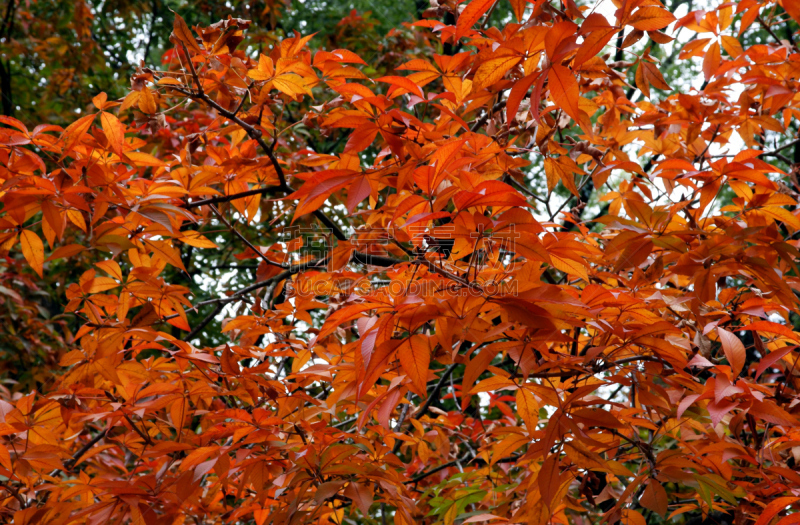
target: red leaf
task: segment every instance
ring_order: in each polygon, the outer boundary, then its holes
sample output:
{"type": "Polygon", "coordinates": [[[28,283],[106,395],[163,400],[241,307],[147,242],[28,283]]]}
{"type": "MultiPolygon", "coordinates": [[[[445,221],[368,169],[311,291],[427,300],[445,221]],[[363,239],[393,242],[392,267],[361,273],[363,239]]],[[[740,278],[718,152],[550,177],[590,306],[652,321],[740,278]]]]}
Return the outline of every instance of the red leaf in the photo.
{"type": "MultiPolygon", "coordinates": [[[[406,77],[398,76],[385,76],[377,79],[375,81],[387,83],[400,88],[403,90],[416,94],[423,98],[424,95],[422,89],[415,83],[406,77]]],[[[390,90],[390,96],[393,98],[404,93],[404,91],[397,92],[397,90],[390,90]]]]}
{"type": "MultiPolygon", "coordinates": [[[[761,360],[756,371],[755,377],[757,380],[766,369],[771,367],[778,361],[793,350],[797,348],[796,346],[787,346],[772,352],[763,358],[761,360]]],[[[759,336],[754,333],[755,338],[759,336]]]]}
{"type": "Polygon", "coordinates": [[[506,124],[510,127],[517,113],[519,107],[531,85],[542,75],[541,71],[527,76],[515,83],[510,92],[506,104],[506,124]]]}
{"type": "Polygon", "coordinates": [[[738,377],[746,361],[746,352],[743,344],[736,335],[722,328],[717,328],[717,332],[719,336],[725,355],[733,370],[733,378],[738,377]]]}
{"type": "Polygon", "coordinates": [[[374,386],[381,374],[385,372],[390,359],[394,356],[397,349],[403,341],[401,340],[389,340],[379,345],[371,354],[365,370],[363,374],[359,374],[359,380],[358,397],[361,398],[374,386]]]}

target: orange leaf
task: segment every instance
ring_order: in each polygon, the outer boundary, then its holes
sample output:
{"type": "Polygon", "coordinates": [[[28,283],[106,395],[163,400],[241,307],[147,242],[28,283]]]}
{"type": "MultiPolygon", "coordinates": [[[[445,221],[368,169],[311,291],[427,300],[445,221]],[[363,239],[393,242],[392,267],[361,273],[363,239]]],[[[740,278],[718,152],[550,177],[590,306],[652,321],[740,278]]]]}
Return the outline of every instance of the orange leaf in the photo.
{"type": "Polygon", "coordinates": [[[551,505],[555,497],[559,487],[559,454],[551,454],[545,459],[539,472],[537,480],[539,489],[543,502],[547,507],[552,508],[551,505]]]}
{"type": "Polygon", "coordinates": [[[82,117],[68,126],[64,131],[60,139],[65,143],[62,155],[63,159],[82,138],[84,134],[88,131],[96,115],[93,114],[82,117]]]}
{"type": "Polygon", "coordinates": [[[638,9],[632,16],[628,23],[636,29],[644,31],[652,31],[662,29],[677,19],[670,12],[662,8],[654,6],[648,6],[638,9]]]}
{"type": "Polygon", "coordinates": [[[556,64],[551,67],[548,77],[551,95],[555,104],[571,117],[576,123],[580,124],[581,120],[579,106],[579,88],[572,71],[566,67],[556,64]]]}
{"type": "Polygon", "coordinates": [[[524,12],[526,7],[527,0],[510,0],[512,5],[512,9],[518,21],[522,22],[524,16],[524,12]]]}
{"type": "Polygon", "coordinates": [[[271,58],[263,54],[261,54],[259,58],[259,63],[257,69],[250,70],[248,73],[248,77],[258,81],[267,80],[271,79],[275,74],[274,64],[271,58]]]}
{"type": "Polygon", "coordinates": [[[41,239],[33,232],[29,230],[23,230],[20,237],[22,250],[23,255],[30,265],[39,276],[43,277],[44,248],[41,239]]]}
{"type": "Polygon", "coordinates": [[[609,27],[610,28],[601,29],[594,31],[585,37],[573,61],[572,67],[577,70],[582,64],[591,58],[597,56],[616,33],[617,29],[609,27]]]}
{"type": "Polygon", "coordinates": [[[116,154],[122,158],[124,154],[125,127],[114,114],[106,112],[101,112],[101,119],[102,127],[110,146],[116,154]]]}
{"type": "MultiPolygon", "coordinates": [[[[423,96],[422,88],[406,77],[398,76],[385,76],[377,79],[375,81],[387,83],[400,88],[404,90],[415,94],[421,97],[423,96]]],[[[402,94],[402,91],[398,93],[396,89],[391,93],[392,98],[402,94]]]]}
{"type": "Polygon", "coordinates": [[[773,500],[762,510],[758,519],[755,523],[755,525],[766,525],[770,523],[774,517],[791,505],[797,502],[800,498],[796,497],[781,497],[773,500]]]}
{"type": "Polygon", "coordinates": [[[522,60],[520,56],[513,55],[489,59],[481,65],[476,72],[473,81],[473,91],[475,91],[491,86],[503,78],[507,72],[522,60]]]}
{"type": "Polygon", "coordinates": [[[621,509],[622,516],[620,522],[624,525],[646,525],[646,521],[642,515],[638,511],[626,508],[621,509]]]}
{"type": "Polygon", "coordinates": [[[369,511],[374,499],[373,493],[366,484],[362,483],[352,482],[345,488],[344,495],[352,500],[364,516],[369,516],[369,511]]]}
{"type": "Polygon", "coordinates": [[[754,400],[748,413],[762,420],[775,425],[793,426],[798,424],[797,419],[780,407],[770,401],[762,401],[754,400]]]}
{"type": "MultiPolygon", "coordinates": [[[[758,366],[754,377],[757,379],[766,369],[771,367],[784,356],[788,354],[796,348],[795,346],[787,346],[773,351],[761,359],[758,366]]],[[[759,337],[758,334],[754,334],[754,337],[759,337]]]]}
{"type": "Polygon", "coordinates": [[[419,335],[415,335],[405,340],[402,345],[398,348],[398,355],[402,368],[411,380],[418,394],[424,397],[426,394],[426,389],[431,352],[429,341],[426,337],[419,335]]]}
{"type": "Polygon", "coordinates": [[[800,341],[800,336],[786,326],[784,325],[769,321],[757,321],[740,329],[745,330],[763,332],[781,335],[795,341],[800,341]]]}
{"type": "Polygon", "coordinates": [[[175,13],[175,19],[173,25],[173,35],[188,48],[199,54],[200,54],[204,51],[198,45],[194,36],[184,19],[179,14],[175,13]]]}
{"type": "Polygon", "coordinates": [[[525,424],[529,434],[535,431],[539,418],[539,405],[533,393],[524,387],[517,390],[516,397],[516,403],[517,411],[525,424]]]}
{"type": "Polygon", "coordinates": [[[182,397],[172,402],[169,411],[173,427],[180,432],[183,427],[186,420],[188,408],[188,401],[182,397]]]}
{"type": "Polygon", "coordinates": [[[143,112],[148,114],[152,114],[156,113],[157,109],[157,104],[155,98],[153,94],[147,86],[144,86],[139,93],[140,95],[138,102],[139,109],[143,112]]]}
{"type": "Polygon", "coordinates": [[[547,181],[548,191],[552,191],[556,184],[560,180],[568,190],[576,196],[579,196],[579,192],[575,182],[575,174],[584,174],[585,172],[568,156],[562,155],[558,157],[549,157],[544,160],[544,165],[547,181]]]}
{"type": "Polygon", "coordinates": [[[148,240],[144,243],[151,248],[154,254],[173,266],[187,272],[180,257],[180,252],[167,241],[152,241],[148,240]]]}
{"type": "Polygon", "coordinates": [[[311,91],[303,77],[292,73],[285,73],[273,79],[272,86],[283,93],[292,97],[305,94],[312,95],[311,91]]]}
{"type": "Polygon", "coordinates": [[[217,248],[218,246],[197,231],[186,231],[183,236],[181,240],[186,244],[199,248],[217,248]]]}
{"type": "Polygon", "coordinates": [[[472,0],[460,14],[457,21],[455,35],[455,40],[458,40],[468,32],[472,27],[497,0],[472,0]]]}
{"type": "Polygon", "coordinates": [[[714,42],[706,52],[703,62],[703,70],[706,81],[710,81],[719,68],[721,63],[721,54],[719,42],[714,42]]]}
{"type": "MultiPolygon", "coordinates": [[[[780,0],[781,5],[794,21],[800,24],[800,4],[795,0],[780,0]]],[[[759,7],[754,7],[755,10],[758,11],[759,7]]]]}
{"type": "Polygon", "coordinates": [[[134,151],[125,152],[125,157],[136,166],[141,167],[158,167],[165,166],[165,163],[152,155],[146,153],[134,151]]]}
{"type": "Polygon", "coordinates": [[[62,246],[54,250],[51,255],[47,259],[47,261],[53,260],[61,258],[70,257],[79,253],[87,249],[87,248],[81,245],[77,244],[69,244],[71,245],[62,246]]]}
{"type": "Polygon", "coordinates": [[[107,104],[107,95],[104,91],[92,98],[92,102],[98,110],[103,110],[107,104]]]}

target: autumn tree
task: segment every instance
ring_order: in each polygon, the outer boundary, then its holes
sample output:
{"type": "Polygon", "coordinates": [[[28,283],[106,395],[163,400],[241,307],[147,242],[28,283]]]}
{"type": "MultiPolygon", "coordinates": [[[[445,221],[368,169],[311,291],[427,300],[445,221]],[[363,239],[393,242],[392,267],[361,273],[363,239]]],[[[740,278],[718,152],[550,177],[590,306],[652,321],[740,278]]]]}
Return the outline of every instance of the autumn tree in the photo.
{"type": "MultiPolygon", "coordinates": [[[[798,354],[800,102],[799,4],[790,0],[668,5],[652,0],[589,4],[535,0],[434,1],[415,5],[421,18],[377,37],[379,20],[354,10],[319,44],[284,25],[286,2],[266,2],[259,25],[213,5],[223,19],[210,25],[164,11],[173,23],[161,60],[144,59],[125,83],[110,70],[74,69],[115,83],[97,94],[83,76],[75,77],[73,96],[91,95],[91,105],[56,125],[57,110],[0,116],[0,219],[2,344],[0,406],[1,520],[20,524],[457,523],[796,523],[800,516],[798,354]]],[[[109,45],[90,28],[103,22],[90,10],[88,51],[109,45]]],[[[22,4],[10,0],[7,22],[22,4]]]]}

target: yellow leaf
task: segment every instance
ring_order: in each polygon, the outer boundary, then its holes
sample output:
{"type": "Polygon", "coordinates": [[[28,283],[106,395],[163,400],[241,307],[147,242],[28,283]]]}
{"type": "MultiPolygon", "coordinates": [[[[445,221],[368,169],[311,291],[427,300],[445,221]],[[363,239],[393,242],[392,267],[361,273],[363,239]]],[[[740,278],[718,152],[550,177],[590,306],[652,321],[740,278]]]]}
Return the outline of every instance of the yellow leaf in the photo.
{"type": "Polygon", "coordinates": [[[183,85],[180,81],[175,78],[171,77],[162,77],[158,82],[159,85],[179,85],[177,86],[183,85]]]}
{"type": "Polygon", "coordinates": [[[159,167],[167,165],[162,161],[152,155],[146,153],[131,151],[133,152],[128,152],[124,155],[135,165],[141,167],[159,167]]]}
{"type": "Polygon", "coordinates": [[[589,277],[585,266],[573,260],[560,257],[551,253],[550,255],[553,266],[560,271],[561,271],[570,275],[576,276],[581,278],[587,282],[589,282],[589,277]]]}
{"type": "Polygon", "coordinates": [[[186,231],[184,236],[181,240],[186,244],[199,248],[217,248],[218,246],[214,243],[199,233],[195,231],[186,231]]]}
{"type": "Polygon", "coordinates": [[[502,79],[505,74],[512,68],[521,61],[521,57],[513,55],[511,56],[505,56],[488,60],[479,67],[473,79],[473,90],[479,90],[492,85],[502,79]]]}
{"type": "Polygon", "coordinates": [[[307,94],[311,95],[311,91],[306,85],[302,77],[298,75],[289,73],[281,75],[272,80],[272,86],[285,94],[294,97],[298,95],[307,94]]]}
{"type": "Polygon", "coordinates": [[[92,102],[98,110],[103,110],[106,105],[107,99],[107,95],[104,91],[92,98],[92,102]]]}
{"type": "Polygon", "coordinates": [[[248,72],[248,77],[258,81],[271,79],[275,74],[273,62],[271,58],[265,55],[261,54],[259,60],[258,68],[248,72]]]}
{"type": "Polygon", "coordinates": [[[534,394],[525,388],[520,388],[516,394],[516,401],[517,411],[527,427],[529,433],[534,431],[538,422],[539,416],[539,406],[534,394]]]}
{"type": "Polygon", "coordinates": [[[470,390],[469,394],[474,394],[482,392],[501,390],[512,390],[517,388],[517,385],[511,380],[502,376],[492,376],[482,381],[470,390]]]}

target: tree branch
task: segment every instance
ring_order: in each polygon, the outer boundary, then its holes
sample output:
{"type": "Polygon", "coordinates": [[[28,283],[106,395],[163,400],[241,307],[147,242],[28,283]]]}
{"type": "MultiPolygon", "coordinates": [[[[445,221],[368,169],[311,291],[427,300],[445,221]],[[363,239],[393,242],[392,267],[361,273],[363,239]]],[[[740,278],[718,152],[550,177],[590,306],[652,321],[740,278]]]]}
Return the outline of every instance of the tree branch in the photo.
{"type": "Polygon", "coordinates": [[[287,267],[280,263],[275,262],[271,260],[257,248],[237,230],[233,226],[219,211],[214,205],[209,205],[212,210],[231,232],[235,235],[260,257],[263,260],[269,265],[280,267],[285,269],[287,267]]]}

